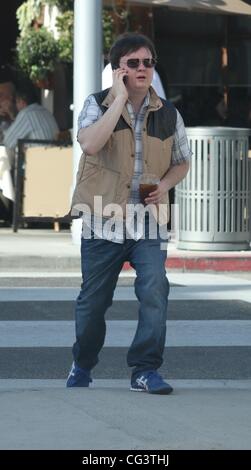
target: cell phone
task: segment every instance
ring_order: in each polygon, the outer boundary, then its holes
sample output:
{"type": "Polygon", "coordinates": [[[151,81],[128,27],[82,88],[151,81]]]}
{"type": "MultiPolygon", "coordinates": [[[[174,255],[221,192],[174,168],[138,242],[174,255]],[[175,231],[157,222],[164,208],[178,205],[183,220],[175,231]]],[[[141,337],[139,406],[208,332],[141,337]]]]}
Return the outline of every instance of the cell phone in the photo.
{"type": "MultiPolygon", "coordinates": [[[[127,83],[127,78],[129,77],[125,76],[123,78],[124,85],[125,84],[127,83]]],[[[118,66],[114,66],[113,69],[114,70],[118,69],[120,67],[118,66]]]]}

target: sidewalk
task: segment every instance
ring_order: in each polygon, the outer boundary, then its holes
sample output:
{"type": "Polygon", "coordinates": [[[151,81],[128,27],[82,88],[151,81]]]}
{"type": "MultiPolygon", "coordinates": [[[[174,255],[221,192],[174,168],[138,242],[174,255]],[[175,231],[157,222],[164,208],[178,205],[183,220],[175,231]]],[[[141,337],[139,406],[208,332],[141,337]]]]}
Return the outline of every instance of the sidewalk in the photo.
{"type": "Polygon", "coordinates": [[[34,381],[24,380],[16,381],[0,381],[1,411],[0,431],[1,435],[0,449],[20,449],[24,450],[41,449],[65,450],[70,449],[92,450],[141,449],[183,450],[187,449],[210,450],[251,449],[250,420],[250,408],[251,404],[250,381],[234,384],[229,381],[204,381],[204,387],[200,387],[197,381],[171,381],[175,388],[174,393],[169,396],[153,395],[129,392],[129,381],[108,381],[96,380],[91,389],[65,389],[65,381],[34,381]]]}
{"type": "MultiPolygon", "coordinates": [[[[62,231],[57,233],[52,230],[44,229],[22,229],[17,233],[13,233],[12,229],[8,228],[0,228],[0,272],[30,272],[34,271],[51,272],[80,272],[80,248],[72,243],[70,231],[62,231]]],[[[166,266],[169,271],[194,272],[251,272],[251,250],[247,251],[195,251],[177,250],[175,241],[172,240],[169,244],[168,249],[168,257],[166,266]]],[[[128,275],[133,271],[128,263],[125,263],[124,270],[128,275]]]]}

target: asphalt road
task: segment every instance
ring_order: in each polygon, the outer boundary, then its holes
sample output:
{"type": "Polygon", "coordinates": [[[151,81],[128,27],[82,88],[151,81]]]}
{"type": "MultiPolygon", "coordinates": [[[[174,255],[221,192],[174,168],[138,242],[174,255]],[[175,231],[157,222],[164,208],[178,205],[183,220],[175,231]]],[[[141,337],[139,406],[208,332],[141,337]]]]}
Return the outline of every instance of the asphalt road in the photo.
{"type": "MultiPolygon", "coordinates": [[[[203,275],[197,275],[197,283],[187,285],[188,276],[180,274],[176,276],[176,282],[172,282],[168,311],[166,346],[161,374],[170,379],[223,379],[244,380],[251,379],[251,304],[248,297],[251,286],[251,281],[239,281],[235,283],[233,279],[224,277],[224,281],[218,282],[220,278],[206,277],[202,284],[203,275]],[[210,278],[210,283],[205,281],[210,278]]],[[[65,379],[72,360],[71,347],[74,340],[74,303],[78,291],[79,279],[65,278],[62,274],[62,278],[18,278],[18,288],[16,278],[1,278],[0,297],[0,326],[2,330],[0,341],[1,354],[0,367],[0,379],[65,379]],[[43,287],[38,287],[40,280],[43,287]]],[[[138,312],[138,303],[135,298],[133,286],[117,287],[113,304],[106,314],[107,326],[107,336],[105,345],[100,355],[100,361],[92,373],[95,379],[128,379],[131,373],[126,364],[126,353],[136,329],[138,312]]]]}
{"type": "Polygon", "coordinates": [[[136,327],[138,305],[130,279],[124,279],[116,289],[113,304],[107,313],[107,336],[105,345],[100,355],[100,361],[93,372],[94,381],[90,389],[65,389],[65,381],[72,361],[71,346],[74,339],[74,304],[79,284],[78,276],[56,275],[32,276],[26,275],[10,276],[0,275],[0,449],[146,449],[251,449],[251,282],[248,278],[209,274],[170,273],[170,279],[172,284],[168,309],[167,338],[163,365],[160,372],[174,386],[174,392],[169,397],[130,393],[130,371],[126,363],[126,354],[136,327]]]}

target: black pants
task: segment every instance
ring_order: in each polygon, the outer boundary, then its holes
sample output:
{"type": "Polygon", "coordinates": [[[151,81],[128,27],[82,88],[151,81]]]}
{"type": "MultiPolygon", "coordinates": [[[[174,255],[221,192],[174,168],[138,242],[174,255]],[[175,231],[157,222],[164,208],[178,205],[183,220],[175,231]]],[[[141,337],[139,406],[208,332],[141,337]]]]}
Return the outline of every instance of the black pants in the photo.
{"type": "Polygon", "coordinates": [[[12,222],[13,204],[14,203],[10,200],[4,197],[1,190],[0,191],[0,221],[12,222]]]}

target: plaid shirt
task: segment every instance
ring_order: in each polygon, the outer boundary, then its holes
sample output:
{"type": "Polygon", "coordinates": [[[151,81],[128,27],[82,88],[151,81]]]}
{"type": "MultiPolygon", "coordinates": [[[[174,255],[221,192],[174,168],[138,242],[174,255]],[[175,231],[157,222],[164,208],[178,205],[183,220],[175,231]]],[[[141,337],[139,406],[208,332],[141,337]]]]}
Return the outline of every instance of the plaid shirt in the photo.
{"type": "Polygon", "coordinates": [[[136,204],[140,202],[139,193],[139,179],[143,172],[142,149],[142,133],[143,123],[145,115],[149,102],[150,94],[148,93],[138,113],[135,115],[132,104],[128,101],[126,106],[129,114],[134,131],[135,139],[135,158],[134,173],[131,186],[131,192],[128,203],[136,204]]]}
{"type": "MultiPolygon", "coordinates": [[[[134,173],[132,181],[131,192],[128,203],[135,204],[140,203],[139,192],[139,177],[143,172],[142,149],[142,131],[144,118],[149,104],[150,93],[149,95],[149,91],[139,111],[136,115],[129,100],[126,105],[134,130],[135,140],[135,160],[134,173]]],[[[172,149],[171,164],[173,166],[189,160],[192,154],[189,147],[183,120],[177,109],[177,120],[172,149]]],[[[93,124],[102,117],[102,112],[96,101],[94,96],[90,95],[85,101],[83,108],[78,119],[78,130],[88,127],[93,124]]],[[[120,243],[123,243],[125,235],[125,228],[122,232],[116,235],[109,237],[109,240],[120,243]]],[[[102,221],[98,221],[99,229],[102,224],[102,221]]],[[[107,226],[107,219],[105,219],[107,229],[109,226],[109,222],[107,226]]],[[[103,235],[103,239],[108,239],[104,233],[103,235]]],[[[141,238],[136,235],[135,239],[141,238]]],[[[95,220],[97,223],[97,219],[95,216],[95,220]]],[[[93,225],[93,218],[92,220],[92,227],[93,225]]]]}

